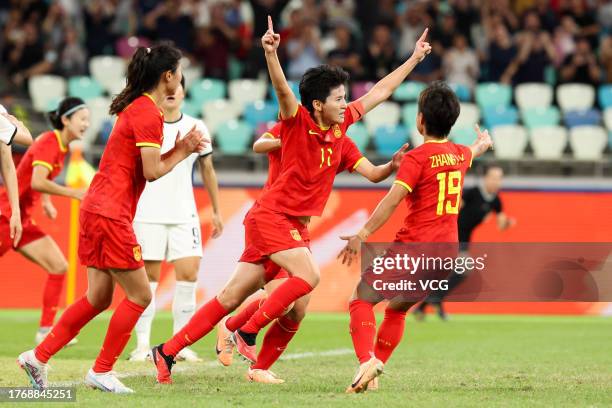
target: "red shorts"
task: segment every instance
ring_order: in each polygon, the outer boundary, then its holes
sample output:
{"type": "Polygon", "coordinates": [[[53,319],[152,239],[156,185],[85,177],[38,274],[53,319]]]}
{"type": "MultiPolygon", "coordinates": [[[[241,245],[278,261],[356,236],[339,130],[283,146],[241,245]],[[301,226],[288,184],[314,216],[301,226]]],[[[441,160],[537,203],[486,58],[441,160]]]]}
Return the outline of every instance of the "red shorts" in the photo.
{"type": "Polygon", "coordinates": [[[10,237],[10,220],[4,216],[0,216],[0,257],[11,249],[18,249],[32,242],[42,238],[47,235],[39,228],[31,218],[22,219],[22,236],[16,248],[13,248],[13,241],[10,237]]]}
{"type": "Polygon", "coordinates": [[[88,211],[80,210],[80,228],[78,253],[81,264],[103,270],[112,269],[135,270],[144,266],[141,248],[136,238],[131,224],[112,219],[88,211]]]}
{"type": "Polygon", "coordinates": [[[256,204],[249,212],[246,216],[243,223],[245,227],[245,249],[239,261],[244,262],[259,264],[267,260],[269,255],[280,251],[294,248],[303,247],[309,248],[310,239],[308,229],[306,225],[300,221],[298,217],[291,216],[265,208],[256,204]]]}

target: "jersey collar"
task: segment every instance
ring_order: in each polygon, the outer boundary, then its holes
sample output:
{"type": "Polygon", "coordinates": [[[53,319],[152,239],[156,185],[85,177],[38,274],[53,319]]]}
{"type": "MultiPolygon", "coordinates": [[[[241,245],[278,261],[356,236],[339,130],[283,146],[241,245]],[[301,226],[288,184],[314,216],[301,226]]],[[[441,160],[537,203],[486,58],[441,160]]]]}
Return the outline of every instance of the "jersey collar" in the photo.
{"type": "Polygon", "coordinates": [[[448,142],[448,139],[446,138],[438,140],[431,140],[431,139],[424,142],[425,143],[444,143],[448,142]]]}
{"type": "Polygon", "coordinates": [[[63,144],[60,133],[56,128],[54,131],[54,135],[55,134],[61,152],[65,152],[64,153],[68,151],[67,147],[63,144]]]}

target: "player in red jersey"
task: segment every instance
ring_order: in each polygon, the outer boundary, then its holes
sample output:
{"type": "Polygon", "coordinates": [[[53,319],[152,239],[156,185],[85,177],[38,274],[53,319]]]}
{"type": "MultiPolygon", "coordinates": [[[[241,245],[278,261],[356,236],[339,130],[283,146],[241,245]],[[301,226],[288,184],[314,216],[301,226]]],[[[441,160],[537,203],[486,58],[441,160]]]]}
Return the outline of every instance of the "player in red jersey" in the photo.
{"type": "Polygon", "coordinates": [[[206,142],[201,132],[194,128],[181,139],[178,134],[175,148],[160,156],[163,128],[163,115],[159,107],[164,98],[175,93],[182,77],[180,65],[181,52],[169,45],[162,44],[149,48],[138,48],[128,67],[126,88],[112,100],[109,113],[118,115],[101,160],[99,168],[82,203],[80,217],[79,253],[80,262],[88,267],[88,293],[68,308],[46,338],[36,349],[21,353],[18,362],[27,373],[33,386],[39,389],[47,387],[47,361],[78,333],[81,328],[110,305],[116,281],[127,295],[112,315],[103,345],[94,365],[87,374],[85,381],[88,386],[109,392],[126,393],[134,392],[120,382],[111,370],[129,340],[131,331],[152,297],[139,246],[132,225],[137,203],[147,181],[155,180],[171,171],[174,166],[194,152],[202,150],[206,142]]]}
{"type": "Polygon", "coordinates": [[[12,248],[47,271],[47,279],[43,290],[42,311],[36,338],[37,345],[43,340],[53,325],[59,302],[67,265],[67,261],[55,241],[38,227],[32,218],[32,213],[42,194],[42,203],[45,214],[50,218],[55,218],[56,212],[48,195],[57,195],[80,199],[84,196],[85,190],[69,188],[58,184],[52,180],[61,172],[70,142],[81,139],[89,124],[89,110],[81,98],[70,97],[63,100],[55,111],[49,113],[49,119],[54,129],[41,134],[27,151],[17,168],[19,207],[13,213],[8,195],[4,192],[0,197],[0,257],[12,248]],[[20,216],[23,229],[21,240],[17,242],[11,234],[10,216],[15,215],[20,216]]]}
{"type": "Polygon", "coordinates": [[[352,141],[345,134],[348,127],[377,105],[387,99],[431,48],[425,41],[426,31],[418,41],[413,56],[397,69],[377,83],[368,93],[348,106],[345,99],[344,83],[348,80],[348,74],[338,67],[322,66],[307,70],[299,84],[303,107],[299,105],[284,76],[276,53],[281,37],[274,33],[270,17],[268,23],[269,29],[261,38],[272,82],[280,103],[282,160],[278,178],[261,195],[256,206],[245,217],[245,250],[231,279],[217,296],[199,309],[189,323],[167,342],[151,350],[157,369],[157,380],[161,383],[172,383],[171,370],[176,354],[183,348],[198,340],[212,330],[219,321],[265,283],[265,261],[270,260],[288,272],[290,277],[276,289],[246,323],[232,335],[238,352],[249,361],[256,363],[255,340],[259,330],[282,315],[288,306],[312,291],[319,281],[319,270],[308,248],[309,237],[307,227],[299,218],[321,214],[330,193],[336,173],[343,170],[356,171],[375,182],[385,179],[395,170],[396,160],[376,167],[363,157],[352,141]]]}
{"type": "MultiPolygon", "coordinates": [[[[405,200],[411,213],[405,218],[404,227],[397,232],[394,242],[429,242],[458,243],[457,219],[464,177],[474,158],[484,153],[493,144],[487,130],[483,132],[476,126],[477,141],[469,147],[449,142],[447,137],[459,114],[459,101],[450,88],[442,82],[435,82],[427,87],[421,94],[418,102],[417,127],[420,134],[424,136],[424,144],[407,153],[403,158],[393,186],[366,223],[357,234],[340,238],[348,241],[347,245],[340,254],[343,263],[350,263],[368,237],[384,225],[401,201],[405,200]]],[[[390,301],[385,311],[385,316],[376,336],[376,325],[373,306],[384,298],[362,280],[356,287],[349,304],[351,320],[350,330],[355,350],[360,363],[359,371],[346,392],[361,392],[368,389],[370,382],[376,379],[403,335],[406,311],[416,303],[396,297],[390,301]]]]}

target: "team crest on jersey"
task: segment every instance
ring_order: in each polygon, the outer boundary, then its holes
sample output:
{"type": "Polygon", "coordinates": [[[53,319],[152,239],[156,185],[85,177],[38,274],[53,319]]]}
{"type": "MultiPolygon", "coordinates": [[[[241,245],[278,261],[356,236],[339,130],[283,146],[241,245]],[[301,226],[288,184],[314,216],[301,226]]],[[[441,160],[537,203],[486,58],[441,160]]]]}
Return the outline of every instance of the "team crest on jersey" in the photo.
{"type": "Polygon", "coordinates": [[[336,138],[340,138],[342,135],[342,131],[340,129],[339,125],[335,124],[333,129],[333,133],[336,138]]]}
{"type": "Polygon", "coordinates": [[[141,248],[138,244],[138,246],[133,247],[133,251],[134,259],[138,262],[142,260],[142,257],[141,248]]]}
{"type": "Polygon", "coordinates": [[[298,230],[296,229],[292,229],[294,230],[290,230],[291,235],[294,240],[297,241],[301,241],[302,239],[302,238],[298,230]]]}

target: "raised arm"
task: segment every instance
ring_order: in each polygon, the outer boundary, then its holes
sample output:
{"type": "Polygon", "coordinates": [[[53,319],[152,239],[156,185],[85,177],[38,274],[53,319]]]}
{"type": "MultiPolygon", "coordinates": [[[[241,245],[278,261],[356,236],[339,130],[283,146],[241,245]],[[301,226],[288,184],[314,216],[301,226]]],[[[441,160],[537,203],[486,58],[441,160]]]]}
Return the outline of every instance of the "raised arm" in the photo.
{"type": "Polygon", "coordinates": [[[21,238],[22,229],[19,199],[18,185],[15,167],[12,158],[10,146],[0,143],[0,169],[11,208],[10,229],[10,236],[13,240],[13,244],[16,246],[21,238]]]}
{"type": "Polygon", "coordinates": [[[486,152],[490,148],[493,146],[493,142],[487,130],[481,131],[479,126],[477,123],[474,127],[477,134],[477,138],[475,142],[469,147],[472,152],[472,159],[480,156],[486,152]]]}
{"type": "Polygon", "coordinates": [[[359,99],[363,105],[365,114],[384,101],[390,98],[393,93],[412,71],[417,64],[425,58],[425,56],[431,52],[431,46],[426,40],[428,29],[425,30],[417,42],[413,54],[402,65],[383,78],[372,87],[369,92],[359,99]]]}
{"type": "Polygon", "coordinates": [[[274,33],[272,19],[269,15],[268,18],[268,29],[262,38],[262,45],[264,49],[266,61],[271,81],[279,101],[281,119],[289,118],[294,115],[298,108],[298,102],[286,79],[277,55],[277,50],[280,43],[280,34],[274,33]]]}

